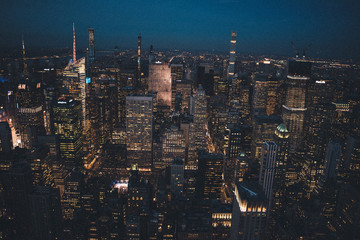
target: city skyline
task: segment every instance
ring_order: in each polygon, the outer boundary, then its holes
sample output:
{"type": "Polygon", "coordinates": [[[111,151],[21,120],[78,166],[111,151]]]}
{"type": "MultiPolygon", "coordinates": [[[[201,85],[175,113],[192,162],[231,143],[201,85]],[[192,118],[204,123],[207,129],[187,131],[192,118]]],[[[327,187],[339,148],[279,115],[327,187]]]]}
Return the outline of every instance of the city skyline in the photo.
{"type": "Polygon", "coordinates": [[[140,1],[122,2],[110,1],[106,4],[94,1],[82,2],[84,1],[54,3],[34,2],[30,3],[21,0],[12,2],[6,2],[6,6],[0,10],[3,20],[0,26],[4,30],[0,36],[0,54],[4,55],[18,50],[21,45],[21,36],[24,35],[27,52],[35,51],[40,48],[71,48],[72,23],[75,23],[78,50],[86,48],[88,43],[87,39],[88,27],[95,29],[95,38],[97,49],[113,49],[116,45],[121,49],[136,48],[136,38],[140,32],[143,36],[142,43],[144,49],[148,49],[151,43],[155,50],[162,49],[196,50],[222,52],[228,52],[228,33],[235,30],[238,34],[237,52],[248,53],[292,56],[296,53],[291,44],[292,40],[299,49],[311,45],[308,51],[308,56],[315,58],[321,57],[359,60],[360,48],[357,44],[360,38],[358,22],[360,18],[357,13],[360,8],[360,4],[354,1],[331,1],[312,3],[306,0],[300,3],[288,2],[280,0],[269,3],[262,1],[253,2],[245,1],[174,1],[170,3],[163,1],[148,2],[140,1]]]}

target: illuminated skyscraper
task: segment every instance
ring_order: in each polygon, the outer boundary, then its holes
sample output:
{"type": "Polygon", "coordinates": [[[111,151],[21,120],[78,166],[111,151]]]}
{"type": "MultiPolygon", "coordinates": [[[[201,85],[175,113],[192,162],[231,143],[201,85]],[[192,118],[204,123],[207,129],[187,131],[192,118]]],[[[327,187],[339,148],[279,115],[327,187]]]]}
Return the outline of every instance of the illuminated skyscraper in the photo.
{"type": "Polygon", "coordinates": [[[275,171],[276,164],[277,150],[277,146],[275,142],[265,142],[263,145],[261,161],[259,179],[259,183],[262,187],[266,197],[269,201],[269,206],[270,206],[273,193],[273,187],[275,171]]]}
{"type": "Polygon", "coordinates": [[[256,76],[254,80],[254,85],[253,98],[252,105],[253,103],[252,109],[255,115],[264,115],[265,109],[266,109],[267,91],[267,76],[265,75],[256,75],[256,76]]]}
{"type": "Polygon", "coordinates": [[[138,82],[141,83],[141,34],[139,34],[138,39],[137,56],[138,54],[137,59],[137,70],[138,82]]]}
{"type": "Polygon", "coordinates": [[[70,98],[63,97],[58,99],[53,109],[54,113],[54,122],[55,134],[59,136],[60,154],[61,159],[63,159],[65,163],[65,168],[69,170],[73,169],[75,167],[79,167],[81,170],[83,166],[82,161],[83,143],[81,111],[81,107],[80,103],[70,98]]]}
{"type": "Polygon", "coordinates": [[[207,103],[204,89],[200,86],[197,92],[193,98],[192,105],[194,107],[190,107],[191,112],[189,113],[193,114],[193,123],[190,124],[189,143],[189,161],[194,163],[196,157],[196,153],[197,149],[206,148],[206,121],[207,103]]]}
{"type": "Polygon", "coordinates": [[[128,157],[130,164],[138,164],[139,167],[150,167],[151,165],[152,142],[153,130],[153,96],[126,96],[126,129],[127,139],[126,141],[127,145],[128,157]]]}
{"type": "Polygon", "coordinates": [[[25,47],[24,38],[22,35],[22,47],[23,63],[23,72],[24,76],[27,76],[28,72],[27,71],[27,66],[25,52],[25,47]]]}
{"type": "Polygon", "coordinates": [[[77,211],[82,207],[82,204],[81,199],[84,192],[85,183],[84,182],[84,176],[79,172],[75,170],[76,171],[71,171],[71,172],[66,179],[65,184],[65,188],[64,195],[62,199],[63,218],[67,219],[72,220],[77,211]]]}
{"type": "Polygon", "coordinates": [[[283,206],[286,193],[286,173],[288,165],[289,139],[289,135],[290,135],[288,131],[283,123],[279,124],[275,131],[274,141],[277,146],[276,161],[275,165],[276,165],[274,180],[273,195],[273,203],[271,207],[271,210],[277,211],[283,206]]]}
{"type": "Polygon", "coordinates": [[[183,64],[172,64],[170,65],[171,71],[171,95],[172,107],[173,111],[175,107],[175,98],[177,90],[177,81],[181,81],[183,78],[183,64]]]}
{"type": "Polygon", "coordinates": [[[81,103],[82,113],[82,123],[85,133],[89,127],[88,120],[90,120],[86,118],[87,111],[86,113],[86,79],[85,58],[82,58],[77,61],[73,63],[69,63],[69,65],[64,69],[62,79],[62,89],[63,91],[62,96],[69,97],[81,103]]]}
{"type": "Polygon", "coordinates": [[[267,212],[267,208],[268,204],[261,187],[257,183],[249,182],[242,182],[236,184],[234,195],[232,218],[230,234],[230,240],[263,239],[266,229],[267,212]]]}
{"type": "Polygon", "coordinates": [[[163,167],[170,166],[170,165],[174,158],[179,158],[183,160],[185,160],[185,141],[184,132],[180,130],[179,130],[177,126],[174,125],[164,133],[163,144],[163,150],[162,155],[163,163],[163,167]]]}
{"type": "Polygon", "coordinates": [[[89,47],[89,62],[92,63],[94,62],[95,56],[95,44],[94,33],[94,29],[92,28],[88,28],[89,47]]]}
{"type": "Polygon", "coordinates": [[[252,157],[257,161],[260,163],[261,159],[262,147],[263,143],[267,141],[273,141],[275,136],[274,135],[275,130],[282,122],[282,120],[280,116],[276,115],[266,116],[268,115],[259,115],[254,117],[254,125],[253,130],[252,147],[251,145],[252,153],[252,157]]]}
{"type": "Polygon", "coordinates": [[[304,122],[306,107],[306,87],[311,76],[311,62],[306,61],[302,60],[291,60],[288,64],[288,71],[286,83],[287,84],[287,88],[285,104],[283,106],[282,116],[284,123],[291,135],[290,140],[290,145],[293,150],[302,142],[303,138],[303,134],[304,122]]]}
{"type": "Polygon", "coordinates": [[[167,63],[155,62],[149,66],[149,70],[148,85],[149,91],[154,92],[158,93],[157,94],[159,105],[162,105],[171,106],[172,85],[171,76],[171,69],[167,63]]]}
{"type": "Polygon", "coordinates": [[[220,200],[221,196],[222,189],[223,183],[222,179],[223,167],[223,162],[224,162],[222,154],[208,153],[201,149],[199,151],[198,166],[197,183],[197,187],[196,192],[197,190],[198,197],[206,199],[216,199],[220,200]]]}
{"type": "Polygon", "coordinates": [[[235,72],[235,68],[236,52],[236,40],[237,34],[234,30],[231,34],[230,49],[230,55],[228,71],[228,78],[230,85],[235,72]]]}
{"type": "Polygon", "coordinates": [[[75,63],[76,61],[76,43],[75,30],[75,26],[73,22],[73,57],[72,62],[75,63]]]}
{"type": "Polygon", "coordinates": [[[21,140],[20,147],[31,148],[34,144],[37,136],[44,134],[45,130],[44,125],[43,100],[43,94],[42,83],[38,81],[26,80],[18,85],[16,95],[17,119],[17,125],[20,132],[21,140]]]}

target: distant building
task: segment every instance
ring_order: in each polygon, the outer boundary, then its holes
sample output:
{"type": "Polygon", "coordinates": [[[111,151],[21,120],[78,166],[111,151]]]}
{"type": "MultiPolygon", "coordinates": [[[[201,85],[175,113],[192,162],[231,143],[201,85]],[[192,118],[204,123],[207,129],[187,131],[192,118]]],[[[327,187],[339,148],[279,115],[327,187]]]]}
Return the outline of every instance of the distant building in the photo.
{"type": "Polygon", "coordinates": [[[231,34],[230,49],[229,67],[228,68],[228,77],[230,84],[231,82],[235,72],[235,68],[236,52],[236,40],[237,34],[234,30],[231,34]]]}
{"type": "Polygon", "coordinates": [[[89,57],[89,61],[91,65],[94,62],[95,58],[95,44],[94,33],[94,29],[92,28],[88,28],[89,47],[88,51],[89,57]]]}

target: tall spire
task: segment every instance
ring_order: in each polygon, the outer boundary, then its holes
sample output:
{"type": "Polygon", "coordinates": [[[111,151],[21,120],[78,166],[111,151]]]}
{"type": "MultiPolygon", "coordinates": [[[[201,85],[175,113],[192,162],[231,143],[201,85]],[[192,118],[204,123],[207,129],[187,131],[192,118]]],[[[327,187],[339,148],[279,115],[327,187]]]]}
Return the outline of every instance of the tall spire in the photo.
{"type": "Polygon", "coordinates": [[[24,67],[23,71],[24,75],[27,75],[27,67],[25,53],[25,46],[24,41],[24,37],[22,34],[22,49],[23,61],[24,67]]]}
{"type": "Polygon", "coordinates": [[[75,64],[76,60],[76,49],[75,34],[75,27],[73,22],[73,61],[75,64]]]}

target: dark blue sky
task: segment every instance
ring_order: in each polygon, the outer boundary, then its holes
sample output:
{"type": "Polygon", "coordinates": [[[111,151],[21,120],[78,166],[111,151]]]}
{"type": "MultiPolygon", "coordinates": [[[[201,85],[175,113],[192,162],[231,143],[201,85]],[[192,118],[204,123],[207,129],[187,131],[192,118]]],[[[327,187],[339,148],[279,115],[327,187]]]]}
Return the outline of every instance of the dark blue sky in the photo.
{"type": "Polygon", "coordinates": [[[143,47],[147,49],[151,43],[155,49],[171,48],[197,50],[229,51],[230,31],[236,30],[238,34],[238,42],[237,51],[242,52],[292,55],[294,51],[289,43],[293,41],[301,47],[312,43],[308,56],[312,56],[349,58],[360,59],[360,2],[355,0],[304,0],[300,1],[290,0],[210,0],[206,1],[198,0],[183,1],[171,0],[142,1],[138,0],[58,0],[54,1],[34,0],[0,0],[0,51],[16,48],[20,48],[22,32],[24,35],[27,48],[50,47],[62,48],[72,46],[72,21],[76,25],[77,47],[87,47],[87,26],[95,27],[95,38],[97,49],[110,49],[117,45],[121,48],[135,48],[137,43],[137,36],[140,31],[143,37],[143,47]]]}

